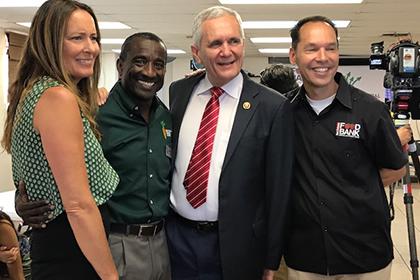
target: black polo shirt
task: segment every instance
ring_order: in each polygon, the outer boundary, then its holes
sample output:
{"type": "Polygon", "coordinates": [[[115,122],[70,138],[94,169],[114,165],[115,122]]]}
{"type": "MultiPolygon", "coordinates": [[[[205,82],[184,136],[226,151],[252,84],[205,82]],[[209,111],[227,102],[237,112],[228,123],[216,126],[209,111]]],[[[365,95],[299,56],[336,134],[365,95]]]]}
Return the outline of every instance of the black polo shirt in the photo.
{"type": "Polygon", "coordinates": [[[348,84],[340,73],[336,73],[335,79],[339,86],[336,96],[332,103],[317,116],[307,101],[304,86],[292,101],[295,120],[296,135],[294,176],[292,187],[292,214],[291,229],[286,256],[286,262],[293,269],[327,275],[361,273],[379,270],[385,267],[393,259],[393,251],[390,233],[390,220],[387,200],[379,172],[380,168],[400,169],[407,161],[386,106],[374,97],[348,84]]]}
{"type": "Polygon", "coordinates": [[[159,99],[155,98],[152,105],[150,118],[147,124],[141,115],[139,107],[129,95],[123,89],[119,81],[113,88],[105,105],[101,107],[97,116],[97,120],[102,136],[101,143],[105,156],[120,178],[120,182],[115,192],[108,202],[110,210],[111,222],[130,224],[146,223],[158,220],[166,216],[168,212],[171,174],[171,161],[170,157],[171,151],[171,134],[172,124],[169,111],[159,99]]]}

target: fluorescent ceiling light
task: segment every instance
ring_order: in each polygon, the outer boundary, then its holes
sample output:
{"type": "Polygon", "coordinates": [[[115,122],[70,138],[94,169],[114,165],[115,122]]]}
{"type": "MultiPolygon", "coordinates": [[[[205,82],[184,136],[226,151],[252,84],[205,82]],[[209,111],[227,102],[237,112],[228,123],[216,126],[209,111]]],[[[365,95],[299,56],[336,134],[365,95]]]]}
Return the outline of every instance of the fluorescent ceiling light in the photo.
{"type": "MultiPolygon", "coordinates": [[[[289,29],[295,26],[297,22],[298,21],[244,21],[242,25],[244,29],[289,29]]],[[[333,20],[333,22],[337,28],[345,28],[350,24],[350,20],[333,20]]]]}
{"type": "Polygon", "coordinates": [[[363,2],[363,0],[220,0],[218,1],[222,4],[359,4],[363,2]]]}
{"type": "Polygon", "coordinates": [[[31,22],[16,22],[16,24],[26,27],[28,27],[28,29],[31,25],[31,22]]]}
{"type": "Polygon", "coordinates": [[[125,39],[121,38],[102,38],[101,40],[101,44],[118,44],[122,45],[124,43],[125,39]]]}
{"type": "Polygon", "coordinates": [[[275,53],[288,54],[289,52],[289,48],[261,48],[263,49],[259,49],[257,50],[261,53],[270,54],[275,53]]]}
{"type": "Polygon", "coordinates": [[[349,20],[333,20],[334,25],[335,23],[336,28],[347,28],[351,21],[349,20]]]}
{"type": "MultiPolygon", "coordinates": [[[[167,53],[168,55],[171,54],[185,54],[186,52],[180,49],[167,49],[167,53]]],[[[112,51],[116,53],[120,53],[122,51],[119,49],[112,49],[112,51]]]]}
{"type": "Polygon", "coordinates": [[[100,22],[102,21],[98,22],[100,30],[101,29],[131,29],[131,27],[120,22],[100,22]]]}
{"type": "MultiPolygon", "coordinates": [[[[251,42],[256,44],[259,43],[292,43],[292,41],[291,37],[254,37],[250,38],[251,42]]],[[[338,37],[338,40],[340,40],[340,37],[338,37]]]]}
{"type": "MultiPolygon", "coordinates": [[[[130,29],[132,28],[120,22],[98,22],[99,26],[99,27],[101,30],[110,29],[130,29]]],[[[17,22],[18,25],[23,25],[21,26],[29,27],[31,26],[31,22],[17,22]]]]}
{"type": "Polygon", "coordinates": [[[254,43],[291,43],[292,41],[291,37],[252,37],[254,38],[250,38],[251,42],[254,43]]]}
{"type": "Polygon", "coordinates": [[[4,0],[0,0],[0,7],[39,7],[46,1],[44,0],[20,0],[16,1],[4,0]]]}
{"type": "Polygon", "coordinates": [[[178,49],[167,49],[167,53],[170,54],[185,54],[186,52],[184,50],[178,49]]]}
{"type": "Polygon", "coordinates": [[[298,21],[244,21],[242,25],[244,29],[289,29],[293,27],[297,22],[298,21]]]}

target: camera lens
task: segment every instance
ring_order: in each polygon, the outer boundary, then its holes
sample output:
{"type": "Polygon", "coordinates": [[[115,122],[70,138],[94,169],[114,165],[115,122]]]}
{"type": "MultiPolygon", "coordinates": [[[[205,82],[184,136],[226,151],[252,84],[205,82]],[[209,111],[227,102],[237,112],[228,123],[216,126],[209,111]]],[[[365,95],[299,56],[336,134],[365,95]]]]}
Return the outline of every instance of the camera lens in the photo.
{"type": "Polygon", "coordinates": [[[374,54],[379,54],[383,53],[384,47],[384,42],[382,41],[383,42],[372,43],[371,46],[371,52],[374,54]]]}

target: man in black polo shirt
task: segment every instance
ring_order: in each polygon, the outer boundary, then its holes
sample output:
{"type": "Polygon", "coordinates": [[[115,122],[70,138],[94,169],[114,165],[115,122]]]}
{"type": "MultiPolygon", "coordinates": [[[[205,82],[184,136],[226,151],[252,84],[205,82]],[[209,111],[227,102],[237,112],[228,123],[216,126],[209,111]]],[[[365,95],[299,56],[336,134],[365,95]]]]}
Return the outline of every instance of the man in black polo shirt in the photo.
{"type": "Polygon", "coordinates": [[[337,30],[329,19],[319,16],[302,19],[291,31],[292,45],[289,56],[292,63],[298,66],[303,82],[300,92],[293,98],[292,103],[295,119],[296,143],[295,166],[292,193],[292,214],[290,235],[285,256],[289,271],[289,279],[390,279],[390,264],[393,257],[393,250],[390,232],[390,220],[386,197],[383,187],[403,176],[407,160],[385,104],[366,93],[349,85],[337,70],[339,59],[337,30]]]}

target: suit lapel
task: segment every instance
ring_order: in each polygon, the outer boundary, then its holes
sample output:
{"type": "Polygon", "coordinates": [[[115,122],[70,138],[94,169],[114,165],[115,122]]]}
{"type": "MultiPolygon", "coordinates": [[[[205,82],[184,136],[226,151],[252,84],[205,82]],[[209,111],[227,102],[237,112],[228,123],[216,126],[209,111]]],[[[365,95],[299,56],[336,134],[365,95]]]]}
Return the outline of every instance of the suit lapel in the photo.
{"type": "Polygon", "coordinates": [[[223,163],[222,172],[225,167],[234,153],[237,146],[241,137],[248,125],[257,108],[259,101],[258,97],[259,92],[252,81],[242,72],[244,79],[243,86],[234,121],[230,136],[225,158],[223,163]]]}

